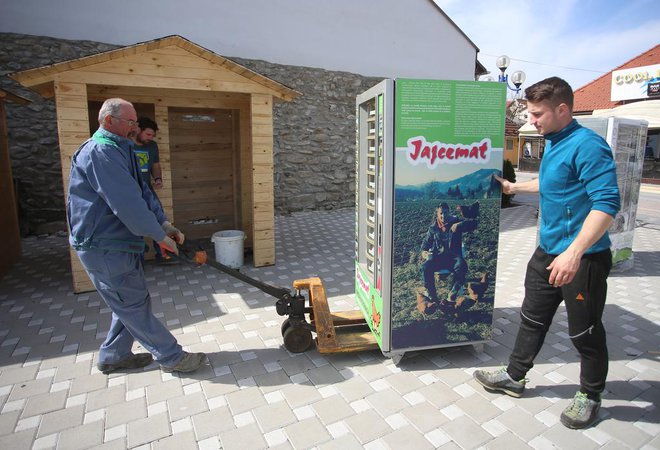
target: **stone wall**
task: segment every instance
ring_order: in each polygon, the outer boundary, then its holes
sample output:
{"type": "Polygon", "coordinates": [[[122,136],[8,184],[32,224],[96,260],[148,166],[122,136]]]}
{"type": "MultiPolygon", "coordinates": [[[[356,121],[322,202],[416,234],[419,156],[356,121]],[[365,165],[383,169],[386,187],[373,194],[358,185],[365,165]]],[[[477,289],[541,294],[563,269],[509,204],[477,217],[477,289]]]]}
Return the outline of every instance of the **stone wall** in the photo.
{"type": "MultiPolygon", "coordinates": [[[[355,99],[357,95],[379,82],[382,78],[364,77],[356,74],[305,67],[289,66],[228,56],[232,60],[301,92],[302,96],[292,102],[276,102],[274,108],[274,173],[276,214],[283,214],[304,210],[335,209],[354,206],[355,99]]],[[[42,234],[66,229],[61,172],[54,101],[44,99],[34,92],[24,89],[4,74],[78,58],[118,47],[113,45],[88,41],[74,41],[9,33],[0,33],[0,87],[32,100],[29,106],[7,105],[9,140],[13,174],[17,190],[22,234],[42,234]]]]}

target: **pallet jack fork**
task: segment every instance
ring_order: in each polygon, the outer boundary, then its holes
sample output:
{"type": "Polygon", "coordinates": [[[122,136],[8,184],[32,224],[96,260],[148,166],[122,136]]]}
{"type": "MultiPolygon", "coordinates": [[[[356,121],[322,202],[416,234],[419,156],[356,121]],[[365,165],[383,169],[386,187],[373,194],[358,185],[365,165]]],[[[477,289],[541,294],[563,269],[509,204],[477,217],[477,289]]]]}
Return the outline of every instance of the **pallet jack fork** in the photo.
{"type": "Polygon", "coordinates": [[[175,255],[168,248],[162,248],[177,259],[197,266],[208,265],[257,288],[263,292],[276,298],[276,310],[279,316],[288,316],[281,325],[281,331],[285,348],[292,353],[302,353],[310,347],[313,341],[312,332],[316,333],[316,345],[319,353],[337,353],[379,349],[378,345],[361,312],[356,310],[334,312],[330,311],[324,286],[320,278],[316,277],[295,280],[293,284],[294,293],[288,289],[265,284],[219,262],[209,259],[205,251],[201,249],[193,251],[185,247],[179,247],[179,255],[175,255]],[[307,290],[307,297],[301,293],[307,290]]]}

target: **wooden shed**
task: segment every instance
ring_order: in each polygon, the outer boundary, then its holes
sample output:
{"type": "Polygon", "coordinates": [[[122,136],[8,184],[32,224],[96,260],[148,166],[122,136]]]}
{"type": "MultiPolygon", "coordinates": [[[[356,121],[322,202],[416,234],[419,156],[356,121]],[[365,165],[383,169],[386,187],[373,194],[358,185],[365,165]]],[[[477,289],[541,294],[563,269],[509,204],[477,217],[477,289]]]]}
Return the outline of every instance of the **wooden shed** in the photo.
{"type": "MultiPolygon", "coordinates": [[[[273,101],[291,101],[300,93],[178,36],[170,36],[90,56],[11,74],[11,78],[47,97],[55,98],[63,180],[66,197],[72,155],[98,126],[97,115],[103,100],[113,97],[121,97],[135,104],[138,116],[153,117],[160,128],[157,135],[164,186],[158,193],[167,215],[190,239],[210,238],[215,231],[238,228],[246,233],[246,247],[252,248],[255,267],[275,264],[273,181],[273,101]]],[[[72,267],[75,292],[94,290],[92,285],[72,250],[72,267]]]]}
{"type": "Polygon", "coordinates": [[[21,253],[21,240],[18,219],[18,210],[12,173],[8,142],[8,132],[7,128],[5,103],[9,101],[20,104],[30,104],[29,100],[4,90],[0,88],[0,212],[0,232],[3,242],[3,249],[0,253],[0,277],[6,273],[12,265],[20,259],[21,253]]]}

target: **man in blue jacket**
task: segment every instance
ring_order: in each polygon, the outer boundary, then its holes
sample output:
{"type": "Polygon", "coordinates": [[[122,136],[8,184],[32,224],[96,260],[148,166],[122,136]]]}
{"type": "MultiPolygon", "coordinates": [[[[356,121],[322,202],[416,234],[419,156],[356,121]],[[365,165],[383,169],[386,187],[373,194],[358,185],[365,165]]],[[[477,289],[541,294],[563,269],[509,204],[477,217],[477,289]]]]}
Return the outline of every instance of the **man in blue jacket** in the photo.
{"type": "Polygon", "coordinates": [[[525,388],[525,377],[542,345],[555,313],[561,302],[565,303],[570,338],[581,357],[580,389],[560,417],[562,424],[573,429],[587,428],[597,420],[608,369],[608,355],[605,330],[601,320],[607,293],[607,279],[612,263],[608,230],[621,204],[612,152],[604,140],[594,132],[579,125],[572,117],[573,95],[571,87],[562,79],[552,77],[530,86],[526,91],[530,121],[547,142],[538,178],[524,183],[511,183],[499,177],[504,193],[539,192],[541,213],[540,244],[528,263],[525,282],[525,295],[521,310],[521,323],[508,367],[494,372],[475,370],[474,379],[488,389],[520,398],[525,388]]]}
{"type": "Polygon", "coordinates": [[[98,116],[100,127],[77,151],[72,159],[67,202],[67,217],[70,230],[70,242],[98,292],[112,311],[112,320],[109,332],[100,349],[97,368],[106,374],[116,370],[141,368],[151,363],[154,357],[165,372],[190,372],[199,368],[206,360],[205,353],[188,353],[183,350],[169,330],[154,316],[143,270],[141,255],[144,250],[143,236],[147,236],[178,253],[176,242],[184,242],[184,235],[167,220],[160,204],[142,178],[128,135],[136,131],[137,117],[133,105],[125,100],[115,98],[104,101],[98,116]],[[133,340],[137,341],[151,353],[132,354],[133,340]]]}

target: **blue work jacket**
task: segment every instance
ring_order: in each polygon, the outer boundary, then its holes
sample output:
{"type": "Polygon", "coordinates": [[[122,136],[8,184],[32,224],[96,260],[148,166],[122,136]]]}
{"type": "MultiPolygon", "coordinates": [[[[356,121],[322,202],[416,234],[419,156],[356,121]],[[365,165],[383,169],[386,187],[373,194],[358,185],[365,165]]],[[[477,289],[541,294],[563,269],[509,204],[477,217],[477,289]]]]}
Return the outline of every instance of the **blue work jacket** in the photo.
{"type": "Polygon", "coordinates": [[[161,225],[167,219],[160,204],[143,180],[132,149],[133,141],[100,128],[76,152],[72,158],[67,203],[67,218],[70,231],[70,243],[75,250],[86,250],[95,249],[137,253],[144,252],[143,236],[147,236],[157,241],[164,239],[165,235],[161,225]]]}

